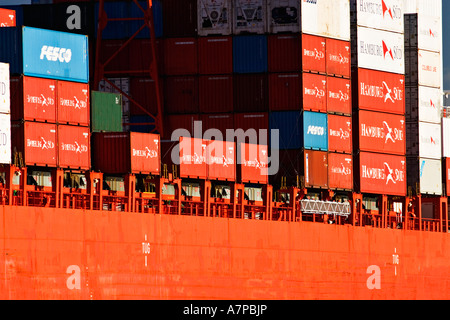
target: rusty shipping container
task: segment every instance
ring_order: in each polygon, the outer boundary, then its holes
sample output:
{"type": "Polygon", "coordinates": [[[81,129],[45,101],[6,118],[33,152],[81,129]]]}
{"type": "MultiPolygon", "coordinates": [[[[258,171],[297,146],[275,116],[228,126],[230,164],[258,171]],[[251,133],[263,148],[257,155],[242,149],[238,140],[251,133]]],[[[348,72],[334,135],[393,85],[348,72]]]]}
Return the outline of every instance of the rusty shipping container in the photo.
{"type": "Polygon", "coordinates": [[[79,83],[64,81],[57,81],[57,122],[60,124],[70,124],[82,126],[89,126],[90,122],[90,95],[89,84],[79,83]]]}
{"type": "Polygon", "coordinates": [[[355,123],[358,123],[358,130],[354,133],[358,135],[355,140],[357,148],[362,151],[400,155],[406,155],[406,129],[405,116],[360,110],[355,119],[355,123]]]}
{"type": "Polygon", "coordinates": [[[198,72],[201,74],[231,74],[233,71],[233,42],[231,36],[210,36],[208,37],[202,37],[198,38],[198,72]]]}
{"type": "Polygon", "coordinates": [[[328,180],[330,189],[345,190],[353,190],[353,159],[352,155],[346,154],[334,153],[330,152],[328,155],[328,180]]]}
{"type": "Polygon", "coordinates": [[[307,188],[328,188],[328,154],[327,152],[308,150],[304,150],[304,186],[307,188]]]}
{"type": "Polygon", "coordinates": [[[13,149],[12,159],[15,159],[16,155],[20,158],[19,152],[23,160],[24,165],[31,166],[57,167],[57,125],[55,124],[32,122],[20,122],[14,121],[11,125],[12,151],[13,149]]]}
{"type": "Polygon", "coordinates": [[[11,98],[11,116],[13,121],[19,120],[55,123],[57,118],[56,114],[57,102],[57,81],[52,79],[37,78],[24,76],[19,77],[12,77],[10,82],[11,98]]]}
{"type": "Polygon", "coordinates": [[[64,125],[58,125],[57,132],[58,130],[58,167],[63,168],[86,170],[89,170],[91,166],[90,131],[88,127],[64,125]]]}
{"type": "Polygon", "coordinates": [[[351,154],[353,149],[352,144],[352,118],[345,116],[334,115],[328,114],[328,150],[331,152],[347,153],[351,154]]]}
{"type": "Polygon", "coordinates": [[[407,191],[406,160],[404,156],[391,155],[365,152],[361,152],[355,159],[355,175],[355,187],[356,191],[369,194],[386,194],[388,189],[390,195],[405,196],[407,191]]]}
{"type": "Polygon", "coordinates": [[[150,174],[159,175],[160,171],[160,139],[158,134],[130,132],[117,132],[115,133],[93,133],[92,144],[92,148],[93,152],[92,156],[93,168],[107,174],[124,174],[128,173],[139,174],[150,174]]]}

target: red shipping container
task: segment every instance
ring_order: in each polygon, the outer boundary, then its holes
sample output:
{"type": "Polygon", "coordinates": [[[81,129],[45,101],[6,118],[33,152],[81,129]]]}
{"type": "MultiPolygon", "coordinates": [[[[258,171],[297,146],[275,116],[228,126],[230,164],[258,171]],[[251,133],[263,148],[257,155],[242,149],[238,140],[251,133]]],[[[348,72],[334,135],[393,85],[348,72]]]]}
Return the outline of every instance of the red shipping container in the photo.
{"type": "MultiPolygon", "coordinates": [[[[212,129],[216,129],[220,131],[221,135],[218,136],[214,135],[214,139],[223,141],[226,140],[226,130],[234,128],[233,118],[233,114],[229,113],[230,114],[205,114],[201,116],[203,133],[202,137],[206,139],[212,139],[212,136],[209,136],[214,132],[207,132],[207,130],[212,129]]],[[[229,140],[232,141],[232,139],[229,140]]]]}
{"type": "Polygon", "coordinates": [[[361,152],[359,158],[359,172],[355,173],[355,177],[359,180],[360,192],[372,194],[385,194],[401,196],[406,196],[407,189],[406,178],[406,158],[403,156],[399,156],[373,153],[361,152]]]}
{"type": "Polygon", "coordinates": [[[274,74],[269,74],[269,110],[274,111],[301,110],[301,80],[302,74],[298,73],[278,73],[274,74]]]}
{"type": "MultiPolygon", "coordinates": [[[[153,60],[151,46],[151,40],[147,39],[134,39],[128,44],[129,48],[130,59],[129,62],[130,70],[144,72],[148,74],[150,69],[150,65],[153,60]]],[[[158,70],[159,74],[163,74],[164,70],[164,44],[162,39],[155,39],[156,49],[155,47],[158,70]]]]}
{"type": "Polygon", "coordinates": [[[172,134],[176,130],[180,129],[185,131],[185,136],[194,136],[194,127],[195,121],[200,121],[200,116],[195,114],[188,114],[184,115],[166,115],[163,117],[164,133],[164,139],[169,140],[171,139],[172,134]]]}
{"type": "Polygon", "coordinates": [[[12,10],[0,8],[0,27],[12,27],[16,26],[16,14],[15,10],[12,10]]]}
{"type": "Polygon", "coordinates": [[[405,116],[389,114],[378,112],[373,112],[361,110],[359,113],[359,150],[364,151],[392,154],[401,155],[406,155],[406,143],[405,120],[405,116]]]}
{"type": "Polygon", "coordinates": [[[328,75],[332,75],[341,76],[349,78],[351,73],[351,47],[350,42],[346,41],[336,40],[338,39],[326,38],[326,71],[328,75]]]}
{"type": "Polygon", "coordinates": [[[176,76],[174,77],[169,77],[165,78],[164,87],[164,96],[165,112],[174,114],[189,113],[198,113],[198,77],[190,76],[176,76]]]}
{"type": "Polygon", "coordinates": [[[234,88],[233,86],[234,98],[234,112],[266,112],[268,107],[268,100],[267,96],[268,92],[267,78],[266,74],[237,74],[233,76],[234,88]]]}
{"type": "Polygon", "coordinates": [[[56,116],[57,82],[56,80],[22,76],[24,77],[14,77],[10,79],[11,103],[11,119],[14,120],[37,121],[44,122],[56,123],[56,116]]]}
{"type": "Polygon", "coordinates": [[[156,134],[131,132],[125,133],[119,132],[115,133],[93,133],[93,168],[107,174],[124,174],[128,173],[139,174],[150,174],[159,175],[160,171],[160,137],[156,134]]]}
{"type": "Polygon", "coordinates": [[[12,122],[11,131],[13,158],[14,160],[14,151],[21,152],[25,165],[34,166],[40,166],[57,167],[57,125],[48,123],[30,122],[26,122],[12,122]]]}
{"type": "MultiPolygon", "coordinates": [[[[140,104],[141,107],[145,108],[149,113],[154,114],[158,114],[157,99],[155,81],[150,78],[130,78],[130,84],[129,93],[133,100],[140,104]]],[[[130,115],[142,115],[146,114],[145,111],[138,107],[137,105],[130,101],[130,115]]],[[[160,87],[160,95],[161,99],[162,107],[164,106],[163,95],[164,94],[163,87],[163,82],[161,79],[159,83],[160,87]]]]}
{"type": "Polygon", "coordinates": [[[89,170],[91,165],[90,158],[91,153],[90,150],[90,129],[87,127],[63,125],[58,125],[58,167],[85,170],[89,170]]]}
{"type": "Polygon", "coordinates": [[[317,72],[325,74],[326,72],[326,43],[325,38],[311,35],[303,34],[302,37],[302,71],[308,71],[317,72]]]}
{"type": "Polygon", "coordinates": [[[131,46],[129,45],[124,46],[120,51],[118,51],[125,43],[128,40],[102,40],[101,43],[102,46],[100,55],[100,61],[104,66],[104,71],[109,73],[109,76],[117,75],[118,77],[122,77],[124,72],[128,72],[131,68],[130,60],[131,54],[131,46]]]}
{"type": "Polygon", "coordinates": [[[236,160],[235,153],[236,151],[234,142],[227,142],[216,140],[212,141],[207,141],[207,149],[206,158],[208,166],[208,179],[212,180],[229,181],[236,182],[236,160]]]}
{"type": "Polygon", "coordinates": [[[198,40],[198,66],[200,74],[231,74],[233,70],[232,38],[228,36],[224,36],[222,37],[200,37],[198,40]]]}
{"type": "Polygon", "coordinates": [[[328,155],[328,173],[329,185],[330,189],[351,190],[353,189],[353,160],[352,155],[346,154],[333,153],[329,152],[328,155]]]}
{"type": "Polygon", "coordinates": [[[358,84],[354,87],[358,89],[354,93],[358,98],[358,106],[360,109],[390,113],[401,114],[405,114],[405,76],[403,75],[378,71],[363,69],[358,69],[357,77],[353,77],[358,84]]]}
{"type": "Polygon", "coordinates": [[[57,81],[58,88],[57,95],[58,96],[57,111],[57,119],[59,124],[73,124],[83,126],[90,126],[90,107],[89,84],[64,81],[57,81]]]}
{"type": "Polygon", "coordinates": [[[197,56],[197,40],[194,38],[165,38],[164,41],[164,74],[169,75],[185,75],[196,74],[198,73],[197,56]]]}
{"type": "Polygon", "coordinates": [[[206,179],[207,177],[206,148],[207,143],[205,140],[201,139],[182,137],[180,137],[179,142],[179,173],[181,178],[206,179]]]}
{"type": "Polygon", "coordinates": [[[333,152],[352,153],[352,117],[333,115],[328,115],[328,151],[333,152]]]}
{"type": "Polygon", "coordinates": [[[241,161],[238,162],[238,168],[240,180],[241,183],[268,184],[268,147],[264,145],[241,143],[239,146],[240,153],[238,155],[237,159],[241,161]]]}
{"type": "Polygon", "coordinates": [[[269,113],[234,113],[234,129],[242,129],[244,132],[250,129],[255,129],[258,133],[260,129],[261,130],[269,130],[269,113]]]}
{"type": "Polygon", "coordinates": [[[274,35],[268,35],[268,72],[290,72],[299,71],[302,69],[301,58],[301,40],[299,34],[278,34],[274,35]]]}
{"type": "Polygon", "coordinates": [[[186,0],[182,1],[176,0],[165,0],[160,2],[162,3],[163,23],[164,37],[191,37],[197,35],[197,0],[186,0]]]}
{"type": "Polygon", "coordinates": [[[306,188],[328,188],[328,153],[326,152],[308,150],[304,150],[304,183],[306,188]]]}
{"type": "Polygon", "coordinates": [[[303,73],[303,110],[310,111],[327,113],[327,77],[323,75],[313,74],[307,73],[303,73]]]}
{"type": "Polygon", "coordinates": [[[199,76],[199,111],[202,113],[218,113],[233,112],[233,77],[230,75],[213,75],[209,76],[199,76]]]}
{"type": "Polygon", "coordinates": [[[352,113],[351,88],[351,81],[347,79],[341,78],[331,77],[327,77],[327,111],[330,113],[334,113],[345,114],[349,115],[352,113]]]}

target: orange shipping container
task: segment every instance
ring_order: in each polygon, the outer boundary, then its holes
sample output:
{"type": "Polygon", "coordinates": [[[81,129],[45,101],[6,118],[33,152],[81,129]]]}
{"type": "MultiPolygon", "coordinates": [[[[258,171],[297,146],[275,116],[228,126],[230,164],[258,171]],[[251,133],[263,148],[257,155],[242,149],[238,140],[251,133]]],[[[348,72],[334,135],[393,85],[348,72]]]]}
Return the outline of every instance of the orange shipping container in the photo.
{"type": "Polygon", "coordinates": [[[304,150],[304,177],[305,187],[310,188],[328,188],[328,153],[320,151],[304,150]]]}
{"type": "Polygon", "coordinates": [[[58,167],[85,170],[90,170],[90,131],[88,127],[62,125],[58,125],[58,167]]]}
{"type": "Polygon", "coordinates": [[[179,142],[179,174],[181,178],[207,179],[206,148],[207,142],[202,139],[198,139],[185,137],[180,137],[179,142]]]}
{"type": "Polygon", "coordinates": [[[341,76],[348,78],[350,77],[350,64],[351,60],[350,41],[343,41],[330,38],[326,38],[326,70],[328,75],[332,75],[341,76]]]}
{"type": "Polygon", "coordinates": [[[303,110],[318,112],[327,112],[327,77],[322,75],[315,74],[303,73],[303,110]]]}
{"type": "Polygon", "coordinates": [[[80,83],[64,81],[58,81],[58,88],[57,95],[58,99],[57,108],[57,119],[59,124],[72,124],[82,126],[90,126],[90,107],[89,84],[80,83]]]}
{"type": "Polygon", "coordinates": [[[347,79],[343,78],[331,77],[327,77],[327,111],[330,113],[348,114],[349,116],[352,112],[351,89],[351,81],[347,79]]]}
{"type": "Polygon", "coordinates": [[[241,184],[242,183],[268,184],[268,147],[264,145],[260,145],[252,144],[241,143],[239,146],[239,153],[236,159],[240,160],[238,163],[238,170],[241,184]]]}
{"type": "Polygon", "coordinates": [[[352,155],[347,154],[331,153],[331,151],[328,155],[328,173],[329,185],[330,189],[353,190],[353,160],[352,155]]]}
{"type": "MultiPolygon", "coordinates": [[[[57,128],[56,124],[52,124],[35,122],[13,122],[11,126],[12,148],[15,151],[22,153],[22,157],[25,165],[34,166],[40,166],[57,167],[57,128]]],[[[13,152],[13,160],[15,156],[13,152]]]]}
{"type": "Polygon", "coordinates": [[[23,76],[24,77],[14,77],[10,79],[11,101],[11,119],[14,120],[36,121],[43,122],[56,123],[56,110],[57,88],[57,80],[39,78],[23,76]]]}
{"type": "Polygon", "coordinates": [[[229,181],[236,181],[236,171],[235,142],[227,142],[215,140],[213,141],[208,141],[207,146],[208,179],[212,180],[229,181]]]}
{"type": "Polygon", "coordinates": [[[333,115],[328,115],[328,151],[333,152],[352,153],[352,117],[333,115]]]}
{"type": "Polygon", "coordinates": [[[326,70],[326,43],[325,38],[311,35],[303,34],[302,37],[302,71],[310,71],[317,72],[325,74],[326,70]]]}
{"type": "Polygon", "coordinates": [[[16,26],[16,14],[15,10],[12,10],[0,8],[0,27],[12,27],[16,26]]]}

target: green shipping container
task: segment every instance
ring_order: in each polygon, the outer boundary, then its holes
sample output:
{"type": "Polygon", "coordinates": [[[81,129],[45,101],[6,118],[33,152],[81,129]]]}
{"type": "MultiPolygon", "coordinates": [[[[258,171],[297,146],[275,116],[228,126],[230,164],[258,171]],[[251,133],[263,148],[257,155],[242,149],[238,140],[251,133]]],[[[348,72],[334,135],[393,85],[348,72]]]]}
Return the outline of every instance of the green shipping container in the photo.
{"type": "Polygon", "coordinates": [[[91,128],[92,132],[122,132],[122,96],[119,94],[103,92],[93,91],[91,93],[91,128]]]}

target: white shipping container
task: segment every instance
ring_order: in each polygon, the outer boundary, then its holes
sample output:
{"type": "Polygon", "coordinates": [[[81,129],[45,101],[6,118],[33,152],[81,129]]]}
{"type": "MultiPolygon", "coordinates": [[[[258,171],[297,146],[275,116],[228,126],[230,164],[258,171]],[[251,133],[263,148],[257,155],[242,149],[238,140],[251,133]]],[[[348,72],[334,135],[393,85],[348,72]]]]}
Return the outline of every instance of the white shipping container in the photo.
{"type": "Polygon", "coordinates": [[[0,164],[11,164],[11,121],[10,114],[1,114],[0,112],[0,164]]]}
{"type": "Polygon", "coordinates": [[[435,17],[442,17],[442,0],[405,0],[405,14],[412,13],[418,13],[424,15],[435,17]]]}
{"type": "Polygon", "coordinates": [[[442,94],[440,89],[421,86],[418,87],[419,95],[418,99],[419,113],[419,121],[440,124],[441,120],[442,108],[442,103],[443,99],[442,94]]]}
{"type": "Polygon", "coordinates": [[[290,32],[296,33],[300,32],[300,0],[267,0],[267,15],[268,19],[267,24],[269,33],[290,32]]]}
{"type": "Polygon", "coordinates": [[[301,3],[301,27],[303,33],[338,39],[346,41],[350,41],[350,0],[303,0],[301,3]]]}
{"type": "Polygon", "coordinates": [[[419,122],[419,157],[423,158],[434,159],[441,159],[442,155],[441,130],[441,124],[434,124],[422,122],[419,122]]]}
{"type": "Polygon", "coordinates": [[[405,15],[405,44],[407,48],[413,48],[437,52],[442,52],[442,22],[441,18],[422,15],[413,14],[405,15]]]}
{"type": "Polygon", "coordinates": [[[418,50],[418,84],[424,86],[428,86],[437,88],[441,88],[442,68],[442,62],[441,58],[440,53],[433,52],[422,50],[418,50]]]}
{"type": "Polygon", "coordinates": [[[442,157],[446,158],[450,158],[450,118],[442,118],[442,157]]]}
{"type": "Polygon", "coordinates": [[[419,163],[420,187],[420,194],[427,194],[442,195],[442,164],[441,160],[435,160],[419,158],[419,163]]]}
{"type": "Polygon", "coordinates": [[[387,72],[401,74],[405,73],[404,34],[402,34],[361,27],[357,27],[357,46],[352,54],[357,55],[358,68],[363,68],[387,72]]]}
{"type": "Polygon", "coordinates": [[[248,33],[252,33],[263,34],[266,30],[266,26],[267,4],[266,0],[235,0],[234,4],[233,21],[233,30],[234,34],[239,34],[243,32],[248,33]]]}
{"type": "Polygon", "coordinates": [[[10,79],[9,64],[5,63],[0,63],[0,113],[10,113],[10,79]]]}
{"type": "Polygon", "coordinates": [[[229,35],[232,31],[232,7],[231,0],[198,0],[197,6],[198,10],[198,34],[202,36],[206,36],[212,34],[229,35]]]}
{"type": "Polygon", "coordinates": [[[351,0],[352,14],[356,14],[356,25],[393,32],[404,33],[404,17],[403,19],[404,4],[404,0],[351,0]]]}

